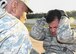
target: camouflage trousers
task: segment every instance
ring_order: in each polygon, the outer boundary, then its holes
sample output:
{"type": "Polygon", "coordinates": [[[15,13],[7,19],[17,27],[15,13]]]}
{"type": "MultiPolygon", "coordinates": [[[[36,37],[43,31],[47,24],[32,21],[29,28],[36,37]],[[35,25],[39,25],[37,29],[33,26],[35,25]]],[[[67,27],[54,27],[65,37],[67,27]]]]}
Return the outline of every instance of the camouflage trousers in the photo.
{"type": "Polygon", "coordinates": [[[45,54],[74,54],[74,52],[66,47],[64,47],[52,46],[53,47],[49,47],[45,52],[45,54]]]}

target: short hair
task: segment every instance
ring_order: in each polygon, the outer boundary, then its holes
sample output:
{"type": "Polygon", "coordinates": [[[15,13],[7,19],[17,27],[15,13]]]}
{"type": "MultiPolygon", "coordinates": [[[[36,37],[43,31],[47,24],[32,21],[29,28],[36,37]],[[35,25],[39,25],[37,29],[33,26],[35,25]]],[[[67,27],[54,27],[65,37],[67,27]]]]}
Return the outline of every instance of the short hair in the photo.
{"type": "Polygon", "coordinates": [[[66,16],[65,12],[62,10],[55,9],[53,10],[48,11],[48,13],[46,15],[46,21],[47,23],[51,23],[55,18],[56,17],[57,17],[59,21],[61,18],[61,16],[66,16]]]}

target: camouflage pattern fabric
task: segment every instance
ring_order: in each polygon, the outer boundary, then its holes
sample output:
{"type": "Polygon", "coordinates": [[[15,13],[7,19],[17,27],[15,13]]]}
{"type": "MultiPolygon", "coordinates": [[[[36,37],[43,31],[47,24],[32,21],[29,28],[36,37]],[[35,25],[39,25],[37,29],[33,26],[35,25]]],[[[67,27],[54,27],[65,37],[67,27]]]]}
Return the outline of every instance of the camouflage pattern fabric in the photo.
{"type": "Polygon", "coordinates": [[[21,20],[19,20],[13,16],[2,9],[0,9],[0,54],[28,54],[32,48],[32,46],[28,36],[29,36],[28,30],[27,29],[22,22],[19,21],[21,20]]]}
{"type": "Polygon", "coordinates": [[[37,40],[43,41],[43,47],[45,50],[45,54],[51,54],[55,53],[56,54],[74,54],[73,51],[74,53],[76,49],[76,45],[74,44],[63,44],[57,41],[57,37],[54,37],[50,34],[49,29],[49,28],[44,26],[47,24],[45,18],[40,18],[42,19],[37,20],[36,24],[33,26],[30,33],[31,37],[32,37],[37,40]]]}
{"type": "Polygon", "coordinates": [[[62,15],[62,20],[61,18],[60,22],[57,32],[57,37],[59,41],[65,43],[69,43],[76,44],[76,29],[74,28],[75,29],[71,29],[70,22],[70,21],[67,17],[63,16],[62,15]]]}

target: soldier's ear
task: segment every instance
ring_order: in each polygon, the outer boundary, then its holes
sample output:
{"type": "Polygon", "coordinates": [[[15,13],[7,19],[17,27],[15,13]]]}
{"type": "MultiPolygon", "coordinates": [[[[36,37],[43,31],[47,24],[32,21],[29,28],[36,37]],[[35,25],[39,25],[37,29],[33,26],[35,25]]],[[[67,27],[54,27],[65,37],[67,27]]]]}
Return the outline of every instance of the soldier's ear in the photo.
{"type": "Polygon", "coordinates": [[[12,2],[12,12],[15,13],[17,9],[18,5],[18,2],[15,0],[16,1],[12,2]]]}

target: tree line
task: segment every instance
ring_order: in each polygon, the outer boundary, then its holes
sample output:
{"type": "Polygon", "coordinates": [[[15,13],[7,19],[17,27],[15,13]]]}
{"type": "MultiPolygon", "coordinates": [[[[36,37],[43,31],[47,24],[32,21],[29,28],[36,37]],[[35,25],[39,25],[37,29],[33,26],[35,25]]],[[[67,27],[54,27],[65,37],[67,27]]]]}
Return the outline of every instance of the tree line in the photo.
{"type": "MultiPolygon", "coordinates": [[[[46,17],[46,13],[31,13],[33,14],[28,14],[27,17],[28,19],[39,18],[46,17]]],[[[65,11],[68,16],[71,17],[76,18],[76,11],[65,11]]]]}

